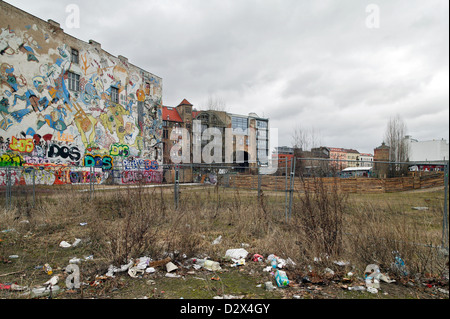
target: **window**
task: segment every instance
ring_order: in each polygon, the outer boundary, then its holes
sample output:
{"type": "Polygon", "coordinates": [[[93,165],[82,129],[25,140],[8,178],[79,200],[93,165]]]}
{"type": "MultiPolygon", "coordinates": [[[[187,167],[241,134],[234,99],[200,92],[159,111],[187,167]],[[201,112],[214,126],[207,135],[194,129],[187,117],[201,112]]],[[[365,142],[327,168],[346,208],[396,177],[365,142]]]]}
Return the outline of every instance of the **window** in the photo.
{"type": "Polygon", "coordinates": [[[115,103],[119,103],[119,92],[118,88],[114,87],[111,87],[111,101],[115,103]]]}
{"type": "Polygon", "coordinates": [[[71,50],[71,62],[75,63],[76,64],[80,63],[79,62],[79,51],[73,48],[71,50]]]}
{"type": "Polygon", "coordinates": [[[77,92],[80,91],[80,75],[76,74],[72,72],[68,72],[68,84],[69,90],[77,92]]]}
{"type": "Polygon", "coordinates": [[[267,139],[267,131],[265,130],[257,130],[257,137],[260,139],[267,139]]]}
{"type": "MultiPolygon", "coordinates": [[[[248,126],[248,119],[243,117],[232,117],[232,127],[233,131],[237,129],[238,129],[242,130],[244,134],[247,134],[248,126]]],[[[235,131],[234,133],[236,133],[235,131]]]]}
{"type": "Polygon", "coordinates": [[[261,164],[267,164],[268,162],[268,154],[267,150],[258,150],[258,160],[260,163],[261,164]]]}
{"type": "Polygon", "coordinates": [[[257,120],[257,128],[267,129],[268,125],[267,121],[265,121],[257,120]]]}

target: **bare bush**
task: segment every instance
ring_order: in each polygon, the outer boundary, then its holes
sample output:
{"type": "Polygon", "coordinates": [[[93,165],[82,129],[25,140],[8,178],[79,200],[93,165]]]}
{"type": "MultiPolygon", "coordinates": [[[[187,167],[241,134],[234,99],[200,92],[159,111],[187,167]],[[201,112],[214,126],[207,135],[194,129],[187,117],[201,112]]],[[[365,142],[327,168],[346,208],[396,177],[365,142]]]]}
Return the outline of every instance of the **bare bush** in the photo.
{"type": "Polygon", "coordinates": [[[298,193],[294,202],[293,217],[293,224],[299,235],[298,243],[299,242],[304,255],[309,255],[311,259],[315,256],[326,255],[330,256],[335,255],[339,255],[342,251],[343,245],[343,217],[346,206],[346,196],[339,192],[336,185],[329,191],[325,188],[321,179],[314,179],[313,183],[315,187],[303,187],[304,193],[298,193]]]}
{"type": "Polygon", "coordinates": [[[154,254],[159,251],[158,246],[159,233],[163,225],[162,212],[161,207],[156,199],[154,195],[144,195],[141,190],[137,192],[130,192],[126,195],[120,194],[115,194],[114,199],[115,203],[120,210],[118,214],[119,219],[97,216],[97,221],[91,224],[91,237],[94,249],[104,258],[114,263],[122,263],[126,262],[131,258],[135,258],[145,254],[154,254]]]}

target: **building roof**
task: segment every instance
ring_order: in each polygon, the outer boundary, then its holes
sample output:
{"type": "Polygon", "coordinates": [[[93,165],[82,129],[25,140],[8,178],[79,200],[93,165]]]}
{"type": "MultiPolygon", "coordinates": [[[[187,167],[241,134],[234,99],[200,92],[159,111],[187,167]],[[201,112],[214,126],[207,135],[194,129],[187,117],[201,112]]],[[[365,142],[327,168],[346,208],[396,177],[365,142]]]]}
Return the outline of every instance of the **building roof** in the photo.
{"type": "Polygon", "coordinates": [[[162,108],[162,116],[164,121],[167,121],[178,122],[182,123],[183,121],[178,112],[176,108],[164,106],[162,108]]]}
{"type": "Polygon", "coordinates": [[[342,148],[337,148],[329,147],[328,150],[329,148],[330,152],[344,152],[345,154],[346,150],[342,148]]]}
{"type": "Polygon", "coordinates": [[[375,150],[382,149],[389,149],[391,148],[384,143],[386,142],[383,142],[382,145],[376,148],[375,149],[375,150]]]}
{"type": "Polygon", "coordinates": [[[344,169],[343,168],[342,172],[355,171],[365,171],[372,170],[372,167],[349,167],[344,169]]]}
{"type": "Polygon", "coordinates": [[[192,104],[185,99],[183,99],[183,101],[177,106],[185,105],[194,106],[192,104]]]}
{"type": "Polygon", "coordinates": [[[192,113],[192,117],[195,118],[199,115],[198,114],[202,112],[203,111],[193,111],[192,113]]]}

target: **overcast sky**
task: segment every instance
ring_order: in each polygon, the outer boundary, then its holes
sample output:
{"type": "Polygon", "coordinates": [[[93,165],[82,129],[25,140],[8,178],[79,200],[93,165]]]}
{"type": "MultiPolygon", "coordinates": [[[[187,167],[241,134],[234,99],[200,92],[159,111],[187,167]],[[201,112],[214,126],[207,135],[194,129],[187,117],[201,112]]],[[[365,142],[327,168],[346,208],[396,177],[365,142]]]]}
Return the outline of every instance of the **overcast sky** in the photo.
{"type": "Polygon", "coordinates": [[[279,145],[291,145],[293,129],[314,130],[322,146],[351,148],[370,153],[381,144],[389,117],[399,115],[406,124],[408,133],[418,140],[449,139],[449,0],[370,0],[218,0],[136,0],[132,1],[90,0],[5,0],[9,3],[45,20],[52,19],[60,23],[65,32],[85,41],[92,39],[101,43],[103,49],[116,56],[121,55],[128,57],[129,62],[163,78],[163,105],[176,106],[185,98],[200,110],[211,96],[224,100],[228,112],[242,114],[253,112],[270,119],[271,127],[279,129],[279,145]],[[80,10],[80,28],[71,28],[67,22],[70,12],[65,11],[69,4],[77,4],[80,10]]]}

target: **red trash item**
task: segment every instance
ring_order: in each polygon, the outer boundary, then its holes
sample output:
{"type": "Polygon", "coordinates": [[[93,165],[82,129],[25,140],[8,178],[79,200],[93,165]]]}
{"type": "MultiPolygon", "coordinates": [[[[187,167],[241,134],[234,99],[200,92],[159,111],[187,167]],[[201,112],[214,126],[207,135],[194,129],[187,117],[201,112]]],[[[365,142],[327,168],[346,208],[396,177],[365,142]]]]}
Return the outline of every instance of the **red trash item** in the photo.
{"type": "Polygon", "coordinates": [[[263,256],[258,254],[255,254],[252,259],[252,261],[256,262],[263,261],[263,256]]]}
{"type": "Polygon", "coordinates": [[[11,289],[11,285],[7,285],[0,283],[0,289],[6,290],[10,290],[11,289]]]}

